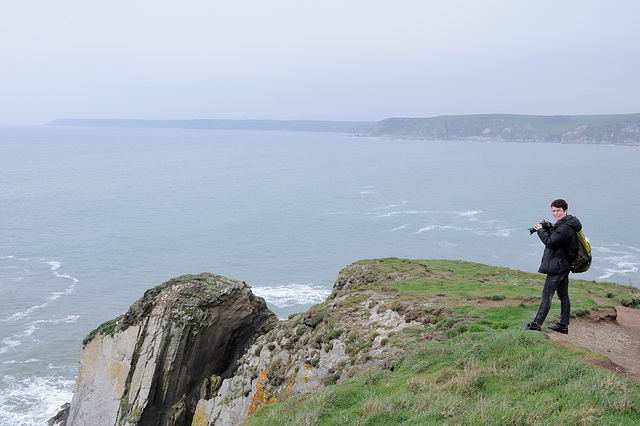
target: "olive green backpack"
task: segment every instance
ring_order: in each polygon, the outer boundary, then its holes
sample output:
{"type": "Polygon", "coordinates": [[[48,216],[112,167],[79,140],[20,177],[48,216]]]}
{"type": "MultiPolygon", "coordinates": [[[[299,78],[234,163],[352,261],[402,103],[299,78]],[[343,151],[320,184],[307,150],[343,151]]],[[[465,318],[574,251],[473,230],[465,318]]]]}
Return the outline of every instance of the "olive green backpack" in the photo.
{"type": "Polygon", "coordinates": [[[577,257],[571,264],[571,272],[575,273],[579,273],[586,272],[590,267],[592,262],[591,247],[589,239],[585,236],[581,229],[580,231],[576,231],[577,239],[577,246],[578,252],[577,257]]]}

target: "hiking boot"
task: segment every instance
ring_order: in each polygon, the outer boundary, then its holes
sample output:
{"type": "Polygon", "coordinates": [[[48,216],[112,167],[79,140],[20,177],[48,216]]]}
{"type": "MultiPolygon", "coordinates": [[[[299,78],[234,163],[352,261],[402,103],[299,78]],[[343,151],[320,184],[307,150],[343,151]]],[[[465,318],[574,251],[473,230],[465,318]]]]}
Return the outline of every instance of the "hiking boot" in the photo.
{"type": "Polygon", "coordinates": [[[550,329],[557,332],[564,334],[568,334],[568,325],[560,323],[557,323],[557,324],[549,326],[547,327],[550,329]]]}
{"type": "Polygon", "coordinates": [[[534,322],[531,323],[527,324],[524,329],[527,330],[537,331],[541,331],[541,326],[534,322]]]}

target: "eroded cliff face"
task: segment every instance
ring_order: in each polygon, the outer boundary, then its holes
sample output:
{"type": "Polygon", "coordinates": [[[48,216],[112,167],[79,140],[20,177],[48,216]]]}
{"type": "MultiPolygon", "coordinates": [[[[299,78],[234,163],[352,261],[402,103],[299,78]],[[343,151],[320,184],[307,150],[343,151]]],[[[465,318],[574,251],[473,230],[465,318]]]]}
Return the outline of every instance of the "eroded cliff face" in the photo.
{"type": "Polygon", "coordinates": [[[381,273],[370,265],[353,264],[342,270],[327,301],[312,308],[308,312],[294,315],[257,339],[238,362],[238,368],[232,377],[223,381],[216,395],[199,400],[192,426],[221,425],[237,425],[265,405],[284,400],[296,395],[314,392],[341,381],[348,380],[358,373],[376,367],[393,370],[403,352],[403,348],[387,345],[388,337],[401,332],[408,327],[417,326],[445,312],[432,312],[420,303],[404,305],[394,302],[394,291],[363,291],[368,285],[388,281],[396,281],[408,278],[404,273],[381,273]]]}
{"type": "Polygon", "coordinates": [[[402,345],[388,345],[389,338],[411,327],[421,327],[448,314],[444,309],[435,310],[424,301],[399,302],[396,290],[386,287],[378,288],[380,283],[408,279],[414,274],[429,276],[430,272],[420,265],[408,265],[406,271],[382,271],[370,264],[353,264],[342,270],[327,301],[313,307],[308,312],[291,315],[287,321],[278,321],[266,307],[263,299],[254,297],[246,283],[210,274],[179,277],[148,291],[126,314],[101,326],[87,338],[81,356],[78,380],[69,415],[68,425],[239,425],[250,415],[266,405],[298,395],[317,391],[373,368],[393,370],[403,352],[402,345]]]}
{"type": "MultiPolygon", "coordinates": [[[[415,343],[427,341],[443,342],[462,333],[498,330],[510,327],[495,310],[538,303],[529,291],[538,292],[543,282],[534,274],[460,261],[389,259],[362,260],[341,270],[329,299],[304,312],[292,315],[285,321],[277,321],[262,299],[254,297],[245,283],[210,274],[180,277],[148,291],[125,315],[104,324],[88,337],[82,350],[78,383],[68,418],[71,425],[186,425],[203,426],[272,423],[282,421],[282,412],[277,406],[252,415],[270,404],[345,382],[345,386],[370,386],[382,375],[415,361],[423,372],[439,352],[415,350],[415,343]],[[495,290],[503,286],[520,295],[507,300],[495,290]]],[[[616,309],[600,306],[590,309],[594,319],[616,321],[616,309]]],[[[466,373],[466,363],[454,375],[447,366],[439,376],[446,382],[466,373]]],[[[321,415],[303,411],[304,421],[320,421],[321,415]]],[[[609,285],[585,293],[606,292],[608,298],[613,296],[609,285]]],[[[50,425],[66,416],[64,411],[51,420],[50,425]]],[[[637,297],[625,291],[624,300],[637,297]]]]}
{"type": "Polygon", "coordinates": [[[81,353],[77,385],[70,409],[67,425],[121,425],[125,424],[148,425],[187,425],[191,423],[198,399],[211,397],[222,380],[232,376],[237,366],[237,361],[257,334],[262,334],[277,324],[277,318],[267,307],[263,299],[252,295],[249,286],[243,282],[211,274],[181,276],[148,291],[122,316],[101,326],[86,339],[81,353]]]}

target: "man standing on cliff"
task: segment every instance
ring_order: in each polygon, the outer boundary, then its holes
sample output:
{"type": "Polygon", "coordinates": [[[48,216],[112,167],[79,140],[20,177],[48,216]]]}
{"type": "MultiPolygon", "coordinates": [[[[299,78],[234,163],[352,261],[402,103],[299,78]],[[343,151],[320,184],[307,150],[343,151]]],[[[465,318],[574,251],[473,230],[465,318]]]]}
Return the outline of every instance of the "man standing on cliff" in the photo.
{"type": "Polygon", "coordinates": [[[570,318],[570,301],[568,291],[568,277],[572,261],[577,257],[578,250],[576,232],[582,230],[582,225],[576,217],[567,214],[568,205],[564,199],[556,199],[551,204],[552,215],[557,222],[552,225],[548,223],[539,223],[533,228],[545,246],[544,252],[538,272],[547,274],[543,290],[541,303],[533,322],[526,325],[525,330],[541,331],[541,327],[550,309],[554,293],[557,293],[561,303],[561,313],[560,322],[547,328],[567,335],[570,318]]]}

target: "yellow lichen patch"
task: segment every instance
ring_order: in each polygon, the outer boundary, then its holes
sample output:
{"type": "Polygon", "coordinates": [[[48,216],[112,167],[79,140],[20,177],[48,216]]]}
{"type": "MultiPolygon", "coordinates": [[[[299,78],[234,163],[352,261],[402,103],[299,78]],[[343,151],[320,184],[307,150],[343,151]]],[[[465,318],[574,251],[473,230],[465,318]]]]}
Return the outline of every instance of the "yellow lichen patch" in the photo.
{"type": "Polygon", "coordinates": [[[123,395],[126,380],[130,367],[128,363],[117,361],[113,361],[108,364],[106,373],[108,378],[112,384],[117,395],[123,395]]]}
{"type": "Polygon", "coordinates": [[[209,418],[206,407],[206,403],[202,401],[199,401],[196,408],[192,421],[191,426],[209,426],[209,418]]]}
{"type": "Polygon", "coordinates": [[[248,416],[254,413],[259,409],[264,406],[277,402],[277,399],[274,397],[268,398],[267,392],[268,388],[267,379],[268,369],[265,369],[259,377],[256,386],[256,390],[250,407],[248,412],[248,416]]]}

